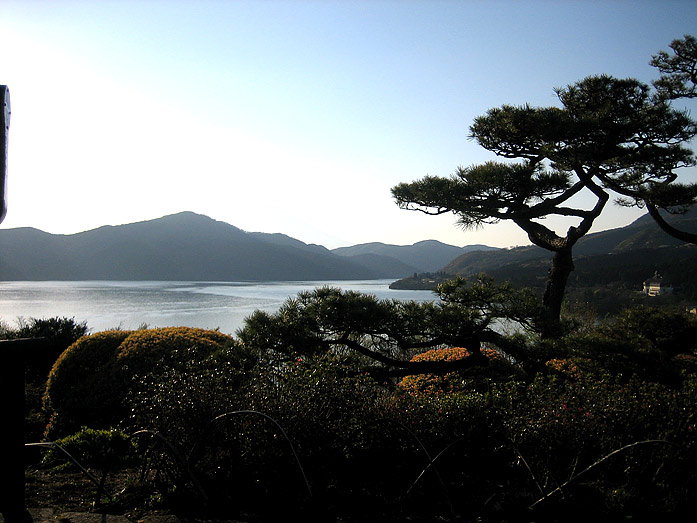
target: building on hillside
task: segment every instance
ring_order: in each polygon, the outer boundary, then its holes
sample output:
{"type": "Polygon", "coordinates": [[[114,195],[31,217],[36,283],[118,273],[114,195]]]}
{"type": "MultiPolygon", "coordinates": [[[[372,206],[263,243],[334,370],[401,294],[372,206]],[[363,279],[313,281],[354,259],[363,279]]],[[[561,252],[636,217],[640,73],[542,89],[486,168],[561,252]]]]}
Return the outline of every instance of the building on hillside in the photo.
{"type": "Polygon", "coordinates": [[[643,292],[649,296],[658,296],[664,294],[670,293],[673,289],[668,283],[664,282],[657,270],[652,278],[647,279],[643,283],[643,292]]]}

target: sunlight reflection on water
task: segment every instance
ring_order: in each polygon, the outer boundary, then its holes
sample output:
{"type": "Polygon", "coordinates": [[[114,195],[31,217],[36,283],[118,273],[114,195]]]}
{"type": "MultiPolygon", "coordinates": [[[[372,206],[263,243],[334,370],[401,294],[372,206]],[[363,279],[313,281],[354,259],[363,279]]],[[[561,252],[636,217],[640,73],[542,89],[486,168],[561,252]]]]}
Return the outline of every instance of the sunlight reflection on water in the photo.
{"type": "Polygon", "coordinates": [[[286,299],[300,292],[328,285],[375,295],[381,299],[430,301],[436,297],[430,291],[398,291],[389,289],[390,280],[355,281],[267,282],[262,283],[228,282],[133,282],[129,281],[67,282],[0,282],[0,320],[11,326],[16,326],[18,318],[74,317],[78,321],[85,321],[92,332],[115,328],[132,329],[146,323],[149,327],[186,326],[213,329],[218,328],[223,332],[232,334],[243,325],[244,319],[256,310],[275,312],[286,299]]]}

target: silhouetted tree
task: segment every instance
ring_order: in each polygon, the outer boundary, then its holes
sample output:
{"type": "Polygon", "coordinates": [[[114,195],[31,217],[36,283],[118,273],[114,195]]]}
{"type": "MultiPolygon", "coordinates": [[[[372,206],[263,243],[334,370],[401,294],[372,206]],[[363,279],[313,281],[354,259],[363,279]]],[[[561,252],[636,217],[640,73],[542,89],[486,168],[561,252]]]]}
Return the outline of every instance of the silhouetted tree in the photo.
{"type": "Polygon", "coordinates": [[[515,289],[510,284],[495,284],[491,278],[481,275],[472,279],[455,278],[439,285],[436,293],[442,300],[435,302],[405,302],[394,300],[379,300],[374,296],[327,287],[303,293],[286,301],[276,314],[257,311],[245,320],[245,326],[236,333],[244,346],[270,358],[275,365],[329,352],[350,354],[357,367],[379,377],[398,376],[426,373],[443,373],[478,365],[487,365],[487,359],[479,352],[483,343],[492,344],[533,371],[536,365],[521,336],[503,334],[496,328],[498,322],[508,320],[531,330],[539,320],[539,302],[531,291],[515,289]],[[472,356],[456,361],[409,361],[413,355],[438,347],[466,347],[472,356]]]}
{"type": "MultiPolygon", "coordinates": [[[[620,79],[603,75],[591,77],[556,91],[561,107],[504,106],[490,110],[483,116],[476,118],[470,129],[471,135],[480,145],[505,159],[519,161],[491,162],[457,169],[450,178],[429,176],[415,182],[399,184],[391,190],[400,207],[432,214],[455,213],[463,227],[468,228],[510,219],[526,232],[531,242],[554,253],[543,298],[544,317],[541,333],[545,338],[561,335],[560,313],[568,276],[574,268],[572,250],[577,241],[589,231],[595,219],[601,214],[612,192],[635,197],[653,186],[660,186],[666,195],[675,179],[675,169],[693,164],[693,154],[683,144],[697,134],[697,127],[687,114],[673,109],[666,99],[653,94],[649,86],[634,79],[620,79]],[[578,222],[560,235],[540,221],[551,216],[572,217],[578,222]],[[581,195],[592,200],[589,209],[578,204],[581,195]]],[[[695,187],[682,185],[679,192],[692,191],[695,187]]]]}
{"type": "MultiPolygon", "coordinates": [[[[660,96],[667,100],[688,99],[697,98],[697,39],[690,35],[685,35],[683,39],[677,39],[670,43],[673,54],[671,55],[664,51],[659,51],[652,59],[650,64],[658,69],[661,74],[660,78],[654,82],[654,86],[660,96]]],[[[697,189],[695,185],[673,184],[669,187],[662,185],[650,187],[646,193],[636,195],[634,201],[639,204],[644,203],[650,215],[664,232],[682,241],[697,245],[697,234],[686,232],[678,229],[669,223],[658,210],[662,209],[671,214],[681,214],[697,201],[697,189]]]]}
{"type": "Polygon", "coordinates": [[[677,39],[671,42],[670,47],[673,52],[672,56],[665,51],[660,51],[652,57],[650,64],[658,69],[661,74],[660,78],[654,82],[654,86],[661,95],[668,99],[697,98],[697,39],[690,35],[685,35],[683,39],[677,39]]]}

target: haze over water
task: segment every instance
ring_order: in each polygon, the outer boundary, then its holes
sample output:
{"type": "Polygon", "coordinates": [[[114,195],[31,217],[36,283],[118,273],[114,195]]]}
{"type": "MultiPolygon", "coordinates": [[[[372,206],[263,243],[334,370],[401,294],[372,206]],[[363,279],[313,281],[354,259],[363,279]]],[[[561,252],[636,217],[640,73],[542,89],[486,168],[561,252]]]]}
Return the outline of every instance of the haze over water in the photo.
{"type": "Polygon", "coordinates": [[[259,282],[139,282],[132,281],[26,282],[0,282],[0,321],[15,327],[18,319],[62,317],[74,318],[78,322],[86,321],[92,333],[113,328],[134,329],[144,324],[150,327],[185,326],[215,329],[231,334],[244,325],[244,319],[257,310],[275,312],[289,297],[324,286],[332,286],[376,295],[380,299],[431,301],[436,297],[431,291],[401,291],[389,289],[390,279],[361,281],[259,282]]]}

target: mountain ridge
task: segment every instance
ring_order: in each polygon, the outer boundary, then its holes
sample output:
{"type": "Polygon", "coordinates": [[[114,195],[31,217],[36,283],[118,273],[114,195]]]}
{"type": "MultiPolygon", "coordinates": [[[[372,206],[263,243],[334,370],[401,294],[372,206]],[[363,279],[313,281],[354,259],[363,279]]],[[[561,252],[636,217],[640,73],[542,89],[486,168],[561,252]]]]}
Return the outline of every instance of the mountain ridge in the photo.
{"type": "MultiPolygon", "coordinates": [[[[161,280],[184,281],[287,281],[312,280],[400,279],[419,273],[439,272],[465,276],[480,272],[511,273],[524,266],[539,272],[552,254],[533,245],[506,249],[477,245],[459,247],[432,240],[423,240],[410,245],[396,245],[374,242],[332,249],[316,244],[308,244],[281,233],[247,232],[233,225],[196,213],[187,211],[149,220],[120,225],[107,225],[74,234],[52,234],[30,227],[0,230],[0,280],[161,280]]],[[[575,260],[581,261],[585,258],[682,245],[679,241],[667,235],[646,215],[625,226],[583,236],[574,249],[575,260]]],[[[685,230],[697,231],[697,210],[683,215],[670,215],[668,219],[685,230]]]]}
{"type": "MultiPolygon", "coordinates": [[[[308,244],[281,233],[247,232],[230,224],[188,211],[121,225],[107,225],[86,231],[67,235],[52,234],[32,228],[0,229],[0,280],[147,280],[196,281],[265,281],[340,280],[400,278],[419,269],[407,260],[372,252],[338,254],[320,245],[308,244]]],[[[442,244],[442,249],[451,252],[458,247],[442,244]]],[[[411,255],[407,245],[402,252],[407,259],[411,255]]],[[[434,251],[435,258],[443,254],[434,251]]]]}
{"type": "MultiPolygon", "coordinates": [[[[658,227],[658,226],[647,213],[626,226],[588,234],[581,238],[574,247],[574,259],[577,264],[585,258],[618,255],[633,251],[650,249],[674,248],[681,247],[685,243],[668,235],[658,227]]],[[[483,251],[468,253],[454,259],[441,269],[442,271],[452,275],[468,276],[480,272],[496,271],[502,274],[509,273],[526,264],[537,264],[542,266],[552,258],[552,253],[533,245],[495,251],[483,251]],[[507,266],[511,267],[507,272],[501,269],[507,266]]],[[[693,209],[683,215],[666,215],[667,220],[677,227],[690,232],[697,232],[697,209],[693,209]]]]}
{"type": "Polygon", "coordinates": [[[342,256],[352,256],[369,253],[392,257],[398,259],[409,256],[411,264],[415,267],[413,272],[436,272],[446,265],[449,261],[466,252],[496,250],[500,249],[479,244],[460,247],[449,245],[436,240],[423,240],[408,246],[387,244],[379,242],[364,243],[348,247],[340,247],[331,251],[342,256]]]}

